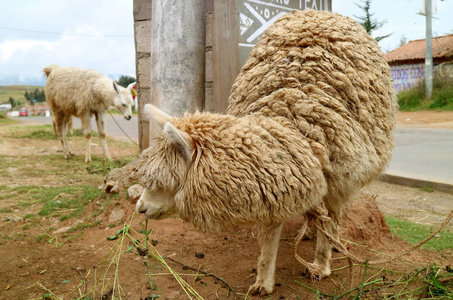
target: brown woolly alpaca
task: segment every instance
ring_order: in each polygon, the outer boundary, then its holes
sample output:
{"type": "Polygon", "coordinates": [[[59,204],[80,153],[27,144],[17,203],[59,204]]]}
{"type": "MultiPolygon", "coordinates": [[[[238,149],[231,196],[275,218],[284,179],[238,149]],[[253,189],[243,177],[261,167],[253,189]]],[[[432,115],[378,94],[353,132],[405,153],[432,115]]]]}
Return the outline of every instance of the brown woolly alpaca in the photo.
{"type": "Polygon", "coordinates": [[[51,111],[55,131],[60,138],[63,148],[65,158],[68,159],[73,155],[70,150],[67,140],[67,131],[72,128],[72,116],[80,117],[84,135],[87,140],[87,145],[85,157],[85,162],[91,162],[91,116],[94,114],[96,118],[99,135],[105,158],[111,159],[105,139],[104,115],[108,108],[113,106],[121,112],[128,121],[132,116],[131,108],[133,101],[131,93],[132,84],[127,89],[120,87],[113,81],[95,70],[70,67],[60,67],[56,65],[52,65],[42,69],[47,78],[45,90],[46,99],[51,111]]]}
{"type": "MultiPolygon", "coordinates": [[[[253,293],[265,294],[273,292],[276,257],[282,225],[286,221],[311,212],[319,204],[324,203],[328,210],[330,219],[326,227],[334,236],[338,236],[337,224],[353,193],[372,180],[383,170],[390,159],[393,146],[393,133],[397,105],[388,65],[376,42],[352,19],[328,12],[310,11],[293,11],[279,19],[263,33],[234,84],[227,115],[213,114],[206,112],[172,118],[151,105],[145,106],[148,113],[163,129],[153,146],[145,151],[138,171],[145,189],[136,206],[137,211],[149,218],[160,219],[178,213],[182,219],[202,230],[229,230],[240,225],[260,225],[259,242],[261,249],[257,279],[252,288],[253,293]]],[[[318,279],[330,275],[331,245],[323,234],[318,233],[314,265],[319,269],[318,279]]]]}

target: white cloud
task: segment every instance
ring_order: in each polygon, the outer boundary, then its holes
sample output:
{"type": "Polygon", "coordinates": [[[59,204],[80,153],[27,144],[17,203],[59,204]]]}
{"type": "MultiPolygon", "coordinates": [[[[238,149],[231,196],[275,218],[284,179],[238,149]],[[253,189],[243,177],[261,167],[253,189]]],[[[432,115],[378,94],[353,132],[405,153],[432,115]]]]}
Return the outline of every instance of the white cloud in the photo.
{"type": "Polygon", "coordinates": [[[44,78],[41,71],[46,65],[57,64],[64,66],[75,66],[95,69],[107,75],[117,76],[122,75],[135,76],[135,47],[133,35],[133,23],[132,0],[100,0],[94,1],[84,0],[72,1],[50,0],[25,0],[21,1],[6,1],[2,5],[2,11],[6,12],[6,17],[0,19],[0,83],[18,78],[23,81],[44,82],[44,78]]]}

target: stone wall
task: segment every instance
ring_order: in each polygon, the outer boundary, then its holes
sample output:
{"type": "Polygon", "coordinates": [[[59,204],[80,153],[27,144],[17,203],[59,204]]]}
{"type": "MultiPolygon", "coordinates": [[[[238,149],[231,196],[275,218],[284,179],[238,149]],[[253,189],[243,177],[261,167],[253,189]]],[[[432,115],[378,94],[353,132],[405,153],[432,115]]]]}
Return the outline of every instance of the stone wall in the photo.
{"type": "Polygon", "coordinates": [[[150,132],[149,131],[149,120],[143,114],[143,108],[145,104],[150,103],[150,63],[151,41],[151,1],[147,0],[134,0],[133,4],[134,24],[134,31],[136,55],[136,74],[139,110],[138,121],[140,125],[139,136],[139,146],[141,150],[146,149],[149,145],[150,132]]]}

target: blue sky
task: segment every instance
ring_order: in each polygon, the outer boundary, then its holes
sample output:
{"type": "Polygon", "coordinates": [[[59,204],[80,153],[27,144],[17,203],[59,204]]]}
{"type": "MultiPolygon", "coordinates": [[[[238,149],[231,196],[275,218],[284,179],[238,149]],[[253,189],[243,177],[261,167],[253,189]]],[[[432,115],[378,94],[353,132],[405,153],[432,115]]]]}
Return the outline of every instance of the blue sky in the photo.
{"type": "MultiPolygon", "coordinates": [[[[0,0],[0,85],[17,84],[44,84],[44,78],[41,71],[46,65],[55,64],[66,66],[75,66],[95,69],[112,78],[117,78],[121,75],[135,76],[135,52],[134,48],[132,0],[0,0]]],[[[393,33],[391,37],[381,41],[380,45],[384,52],[395,49],[403,36],[409,40],[425,38],[425,18],[417,14],[421,5],[421,0],[373,0],[371,10],[379,21],[387,20],[386,25],[376,32],[375,36],[393,33]]],[[[437,13],[433,22],[433,35],[442,35],[453,33],[453,0],[437,1],[437,13]]],[[[360,0],[333,0],[333,11],[353,17],[364,13],[354,4],[360,0]]]]}

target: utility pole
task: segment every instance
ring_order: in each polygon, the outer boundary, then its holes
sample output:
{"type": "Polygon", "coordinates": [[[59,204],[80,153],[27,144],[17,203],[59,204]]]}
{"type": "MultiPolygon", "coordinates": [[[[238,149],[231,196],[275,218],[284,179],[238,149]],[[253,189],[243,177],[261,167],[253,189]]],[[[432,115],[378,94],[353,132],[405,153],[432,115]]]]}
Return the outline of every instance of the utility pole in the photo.
{"type": "MultiPolygon", "coordinates": [[[[150,102],[171,116],[181,116],[186,112],[193,112],[204,109],[205,84],[206,20],[206,0],[188,0],[180,1],[152,0],[151,13],[151,43],[150,66],[150,102]]],[[[160,129],[151,121],[151,136],[156,136],[160,129]]]]}
{"type": "Polygon", "coordinates": [[[432,0],[425,0],[426,27],[425,52],[425,95],[428,99],[431,98],[433,87],[433,68],[432,45],[432,0]]]}

